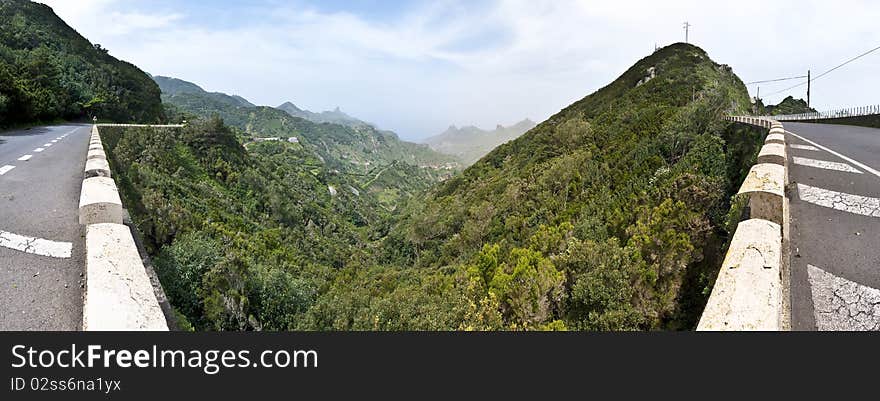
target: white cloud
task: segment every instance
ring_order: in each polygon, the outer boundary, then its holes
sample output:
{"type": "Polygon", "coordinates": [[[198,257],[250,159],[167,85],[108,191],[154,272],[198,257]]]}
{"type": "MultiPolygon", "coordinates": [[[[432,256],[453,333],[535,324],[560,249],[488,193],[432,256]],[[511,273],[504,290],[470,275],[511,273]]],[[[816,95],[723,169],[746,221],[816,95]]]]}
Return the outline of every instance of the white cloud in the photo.
{"type": "MultiPolygon", "coordinates": [[[[196,82],[210,89],[240,94],[258,103],[273,105],[289,100],[312,109],[328,109],[340,104],[346,111],[412,138],[435,134],[450,124],[492,126],[525,118],[542,119],[610,82],[637,60],[652,52],[654,44],[664,45],[683,40],[682,22],[692,22],[691,39],[718,62],[730,64],[745,81],[776,78],[813,70],[815,74],[880,43],[880,31],[875,28],[880,5],[869,1],[794,1],[743,0],[736,3],[697,1],[497,0],[489,3],[448,0],[429,3],[393,19],[377,21],[349,13],[325,13],[298,2],[274,3],[272,8],[250,5],[248,15],[230,26],[191,23],[184,11],[139,13],[136,6],[146,4],[137,0],[81,0],[76,2],[47,0],[70,24],[120,57],[152,73],[175,76],[196,82]]],[[[824,108],[871,102],[880,85],[875,72],[880,52],[814,83],[814,105],[824,108]]],[[[761,87],[764,94],[786,87],[786,83],[761,87]]],[[[780,101],[783,94],[766,100],[780,101]]]]}

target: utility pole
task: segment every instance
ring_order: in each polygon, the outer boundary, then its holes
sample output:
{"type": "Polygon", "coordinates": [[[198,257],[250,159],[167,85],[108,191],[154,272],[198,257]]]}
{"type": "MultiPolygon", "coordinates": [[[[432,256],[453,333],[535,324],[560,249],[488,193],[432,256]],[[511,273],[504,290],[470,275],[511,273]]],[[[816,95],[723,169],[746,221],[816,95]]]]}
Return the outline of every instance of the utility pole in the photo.
{"type": "Polygon", "coordinates": [[[685,32],[685,43],[689,43],[689,29],[692,25],[687,22],[686,20],[683,25],[685,32]]]}
{"type": "Polygon", "coordinates": [[[757,93],[755,97],[754,98],[754,103],[752,111],[754,114],[758,114],[760,112],[758,103],[760,100],[760,86],[758,86],[757,89],[757,93]]]}
{"type": "Polygon", "coordinates": [[[808,108],[810,107],[811,87],[811,74],[810,70],[808,70],[807,79],[808,80],[807,85],[807,104],[808,108]]]}

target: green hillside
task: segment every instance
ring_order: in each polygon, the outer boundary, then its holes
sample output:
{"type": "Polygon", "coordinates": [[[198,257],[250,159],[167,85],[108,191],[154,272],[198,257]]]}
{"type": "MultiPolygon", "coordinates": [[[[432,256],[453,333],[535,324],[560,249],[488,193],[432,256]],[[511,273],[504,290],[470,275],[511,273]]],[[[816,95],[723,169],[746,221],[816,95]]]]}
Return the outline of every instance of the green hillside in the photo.
{"type": "Polygon", "coordinates": [[[73,119],[96,116],[103,120],[125,122],[158,122],[164,118],[159,89],[147,74],[130,64],[116,59],[98,45],[93,45],[56,16],[48,6],[28,1],[12,0],[0,0],[0,103],[0,126],[63,119],[73,119]]]}
{"type": "MultiPolygon", "coordinates": [[[[729,113],[742,112],[750,105],[746,88],[727,66],[715,64],[701,48],[677,43],[644,58],[609,85],[571,105],[521,137],[499,147],[461,174],[437,187],[422,204],[414,204],[386,241],[387,263],[418,266],[422,271],[444,272],[447,284],[470,296],[468,303],[478,320],[477,327],[513,328],[628,329],[687,328],[694,324],[719,263],[717,259],[728,233],[729,201],[755,155],[761,138],[736,132],[722,118],[729,113]]],[[[435,274],[419,279],[415,288],[439,277],[435,274]]]]}
{"type": "Polygon", "coordinates": [[[152,76],[153,80],[158,84],[162,93],[163,101],[167,102],[169,98],[183,94],[188,94],[201,95],[233,106],[242,107],[256,107],[251,103],[242,97],[216,92],[208,92],[197,85],[189,82],[174,78],[159,76],[152,76]]]}
{"type": "Polygon", "coordinates": [[[344,175],[334,174],[302,146],[278,142],[256,143],[245,150],[232,130],[217,119],[193,122],[183,129],[124,128],[101,128],[101,133],[123,201],[144,238],[164,288],[179,314],[178,318],[197,329],[232,330],[252,329],[285,330],[296,327],[297,319],[314,300],[323,283],[369,241],[374,231],[384,226],[387,215],[369,193],[357,193],[357,182],[344,175]]]}
{"type": "Polygon", "coordinates": [[[765,107],[765,113],[771,115],[786,115],[816,112],[816,110],[809,107],[804,99],[796,99],[791,96],[788,96],[776,105],[769,105],[765,107]]]}

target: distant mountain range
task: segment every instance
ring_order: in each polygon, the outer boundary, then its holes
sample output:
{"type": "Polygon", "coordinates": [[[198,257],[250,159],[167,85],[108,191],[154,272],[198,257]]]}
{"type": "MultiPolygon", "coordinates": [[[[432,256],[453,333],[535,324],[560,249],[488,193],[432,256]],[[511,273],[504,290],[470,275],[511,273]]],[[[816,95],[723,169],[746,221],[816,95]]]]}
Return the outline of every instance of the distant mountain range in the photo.
{"type": "Polygon", "coordinates": [[[517,138],[536,126],[536,122],[527,119],[508,127],[499,125],[492,131],[485,130],[472,126],[461,127],[451,126],[444,132],[438,135],[425,139],[424,143],[428,144],[432,149],[445,154],[456,156],[466,165],[471,165],[498,146],[509,141],[517,138]]]}
{"type": "Polygon", "coordinates": [[[301,109],[291,102],[286,102],[276,108],[286,112],[295,117],[299,117],[317,123],[327,123],[344,125],[352,127],[357,127],[371,126],[373,125],[351,116],[341,111],[339,106],[332,111],[325,111],[318,113],[312,112],[307,110],[301,109]]]}
{"type": "Polygon", "coordinates": [[[209,93],[194,83],[167,77],[153,77],[163,91],[162,98],[170,112],[202,118],[218,115],[228,125],[239,130],[244,142],[274,139],[287,141],[291,139],[321,161],[328,175],[340,173],[358,177],[359,189],[375,193],[385,209],[394,209],[406,199],[453,175],[461,168],[455,157],[437,152],[426,145],[402,141],[394,132],[379,130],[373,126],[339,111],[314,113],[299,109],[290,102],[278,108],[255,105],[243,98],[222,93],[209,93]]]}

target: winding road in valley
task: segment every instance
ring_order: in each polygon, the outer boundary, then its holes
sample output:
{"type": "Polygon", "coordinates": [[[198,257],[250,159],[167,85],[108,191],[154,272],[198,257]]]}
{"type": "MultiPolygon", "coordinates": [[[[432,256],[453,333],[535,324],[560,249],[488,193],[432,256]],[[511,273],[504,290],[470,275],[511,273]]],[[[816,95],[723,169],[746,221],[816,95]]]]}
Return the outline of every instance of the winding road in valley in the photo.
{"type": "Polygon", "coordinates": [[[82,324],[84,245],[84,230],[78,221],[78,207],[85,160],[83,156],[88,149],[90,126],[70,124],[0,132],[0,330],[79,330],[82,324]]]}
{"type": "Polygon", "coordinates": [[[788,147],[790,184],[787,190],[790,201],[790,233],[792,330],[880,330],[880,129],[825,124],[785,123],[788,147]]]}

